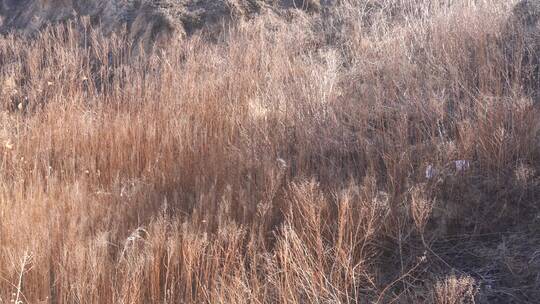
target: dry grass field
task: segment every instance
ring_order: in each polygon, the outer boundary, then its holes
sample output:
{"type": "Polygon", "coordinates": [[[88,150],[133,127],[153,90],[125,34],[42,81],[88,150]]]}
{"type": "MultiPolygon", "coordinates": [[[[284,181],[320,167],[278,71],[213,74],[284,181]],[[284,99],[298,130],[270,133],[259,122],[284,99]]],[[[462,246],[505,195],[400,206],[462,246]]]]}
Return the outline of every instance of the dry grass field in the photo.
{"type": "Polygon", "coordinates": [[[0,303],[492,303],[539,303],[540,295],[540,111],[538,103],[539,13],[514,9],[515,1],[497,0],[343,0],[329,7],[318,1],[284,11],[266,10],[176,37],[149,48],[138,45],[131,35],[96,30],[88,18],[51,25],[30,36],[7,32],[0,37],[0,303]]]}

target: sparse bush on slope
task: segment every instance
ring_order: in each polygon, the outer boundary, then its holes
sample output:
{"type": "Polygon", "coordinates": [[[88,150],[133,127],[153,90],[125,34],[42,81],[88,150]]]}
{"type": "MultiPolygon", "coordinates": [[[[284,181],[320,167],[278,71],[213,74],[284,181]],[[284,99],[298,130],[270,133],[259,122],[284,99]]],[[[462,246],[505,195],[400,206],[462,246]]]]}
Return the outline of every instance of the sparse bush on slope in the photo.
{"type": "Polygon", "coordinates": [[[238,18],[213,35],[198,30],[181,40],[174,33],[150,53],[139,45],[144,41],[128,33],[107,33],[92,20],[72,21],[42,28],[31,40],[14,33],[0,37],[0,300],[40,303],[535,303],[540,297],[539,271],[540,123],[533,82],[536,66],[527,35],[512,34],[519,9],[506,1],[351,1],[321,2],[307,10],[265,11],[250,18],[238,18]]]}

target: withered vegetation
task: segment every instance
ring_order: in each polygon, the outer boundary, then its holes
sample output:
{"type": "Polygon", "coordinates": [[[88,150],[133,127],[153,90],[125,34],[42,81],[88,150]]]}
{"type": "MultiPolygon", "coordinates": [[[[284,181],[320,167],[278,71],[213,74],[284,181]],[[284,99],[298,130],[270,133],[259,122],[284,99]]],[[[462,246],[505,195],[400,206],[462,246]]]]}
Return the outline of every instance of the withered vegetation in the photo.
{"type": "Polygon", "coordinates": [[[540,298],[540,116],[538,101],[538,16],[511,1],[346,0],[338,1],[312,1],[275,5],[249,0],[256,12],[231,14],[207,27],[198,25],[188,32],[147,30],[144,20],[110,33],[91,17],[70,18],[39,28],[30,36],[8,31],[0,39],[0,302],[44,303],[537,303],[540,298]]]}

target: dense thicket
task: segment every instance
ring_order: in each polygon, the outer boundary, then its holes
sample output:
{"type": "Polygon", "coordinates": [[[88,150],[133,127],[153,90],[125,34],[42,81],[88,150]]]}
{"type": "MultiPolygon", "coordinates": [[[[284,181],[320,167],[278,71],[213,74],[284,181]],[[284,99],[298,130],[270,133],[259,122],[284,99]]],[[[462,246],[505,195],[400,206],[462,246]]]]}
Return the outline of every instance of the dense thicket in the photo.
{"type": "MultiPolygon", "coordinates": [[[[225,21],[181,36],[176,30],[159,39],[141,40],[131,31],[110,33],[92,19],[72,17],[24,36],[20,29],[0,37],[0,302],[49,303],[536,303],[540,297],[540,177],[540,124],[538,106],[538,13],[524,8],[537,2],[523,2],[515,8],[510,1],[345,0],[334,3],[311,1],[301,10],[290,6],[284,11],[263,8],[253,15],[233,14],[225,21]]],[[[3,26],[9,23],[6,13],[14,2],[2,1],[3,26]]]]}

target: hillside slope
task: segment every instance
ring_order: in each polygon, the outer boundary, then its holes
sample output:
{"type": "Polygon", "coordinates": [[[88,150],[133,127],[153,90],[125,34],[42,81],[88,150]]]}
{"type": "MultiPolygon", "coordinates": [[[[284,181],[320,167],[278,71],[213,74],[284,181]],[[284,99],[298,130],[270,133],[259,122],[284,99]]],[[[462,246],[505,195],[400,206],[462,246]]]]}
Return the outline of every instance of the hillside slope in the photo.
{"type": "Polygon", "coordinates": [[[540,302],[540,69],[540,0],[368,0],[300,1],[208,0],[148,1],[2,0],[1,4],[0,65],[0,303],[222,303],[226,304],[367,303],[499,304],[540,302]]]}
{"type": "Polygon", "coordinates": [[[271,8],[281,10],[289,8],[296,8],[308,10],[318,9],[321,3],[312,1],[284,0],[280,1],[262,0],[90,0],[3,0],[0,4],[0,15],[3,21],[0,25],[0,32],[15,31],[27,33],[33,33],[47,25],[69,20],[74,20],[84,17],[88,17],[94,25],[100,28],[106,33],[117,32],[125,28],[134,37],[148,43],[168,37],[172,34],[182,36],[189,35],[199,29],[228,21],[232,18],[252,15],[271,8]]]}

